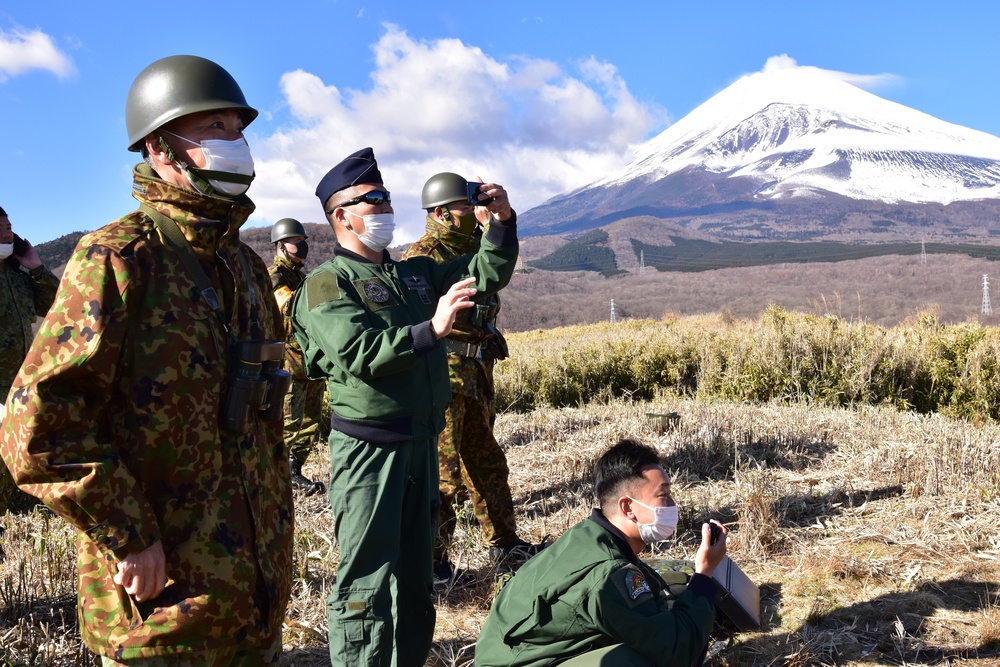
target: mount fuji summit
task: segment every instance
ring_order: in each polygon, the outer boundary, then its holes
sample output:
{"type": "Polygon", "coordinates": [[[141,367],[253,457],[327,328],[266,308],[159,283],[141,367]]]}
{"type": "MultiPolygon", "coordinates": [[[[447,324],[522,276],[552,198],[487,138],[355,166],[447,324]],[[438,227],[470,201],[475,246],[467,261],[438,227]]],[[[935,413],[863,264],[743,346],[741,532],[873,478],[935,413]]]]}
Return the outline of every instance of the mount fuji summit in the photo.
{"type": "Polygon", "coordinates": [[[955,125],[877,96],[813,67],[770,68],[743,77],[642,146],[625,168],[583,188],[552,199],[524,214],[524,231],[529,234],[552,234],[583,231],[628,218],[663,219],[684,229],[721,238],[753,240],[843,240],[874,241],[913,238],[914,234],[941,239],[967,240],[1000,234],[1000,137],[955,125]]]}

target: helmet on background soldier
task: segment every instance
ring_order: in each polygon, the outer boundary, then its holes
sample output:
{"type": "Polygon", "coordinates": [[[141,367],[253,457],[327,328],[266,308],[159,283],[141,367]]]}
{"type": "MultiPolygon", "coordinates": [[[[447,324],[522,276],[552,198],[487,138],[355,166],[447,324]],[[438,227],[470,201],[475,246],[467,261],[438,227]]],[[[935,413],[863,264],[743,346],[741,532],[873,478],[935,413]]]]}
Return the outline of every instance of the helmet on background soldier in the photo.
{"type": "Polygon", "coordinates": [[[423,187],[421,195],[421,208],[428,210],[444,204],[460,200],[468,201],[468,181],[463,177],[457,174],[449,172],[442,172],[430,177],[423,187]]]}
{"type": "Polygon", "coordinates": [[[245,128],[257,117],[258,111],[248,105],[243,93],[233,77],[221,66],[204,58],[188,55],[177,55],[163,58],[154,62],[141,71],[132,83],[127,96],[125,113],[130,151],[140,151],[146,136],[174,119],[193,113],[223,109],[235,109],[240,111],[245,128]]]}
{"type": "Polygon", "coordinates": [[[272,244],[282,241],[288,238],[297,237],[309,238],[303,226],[299,221],[292,218],[284,218],[279,220],[272,226],[270,238],[272,244]]]}

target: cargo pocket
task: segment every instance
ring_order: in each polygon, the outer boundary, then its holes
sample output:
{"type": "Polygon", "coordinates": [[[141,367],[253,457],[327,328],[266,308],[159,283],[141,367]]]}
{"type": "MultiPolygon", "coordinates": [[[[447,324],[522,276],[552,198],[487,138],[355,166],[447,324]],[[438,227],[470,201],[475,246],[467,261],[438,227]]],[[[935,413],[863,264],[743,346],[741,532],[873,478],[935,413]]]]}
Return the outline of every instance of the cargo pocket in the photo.
{"type": "Polygon", "coordinates": [[[388,657],[387,649],[392,648],[383,646],[384,622],[373,614],[371,596],[356,590],[348,599],[331,602],[329,606],[331,658],[336,655],[342,664],[370,665],[378,664],[377,657],[382,656],[388,657]]]}

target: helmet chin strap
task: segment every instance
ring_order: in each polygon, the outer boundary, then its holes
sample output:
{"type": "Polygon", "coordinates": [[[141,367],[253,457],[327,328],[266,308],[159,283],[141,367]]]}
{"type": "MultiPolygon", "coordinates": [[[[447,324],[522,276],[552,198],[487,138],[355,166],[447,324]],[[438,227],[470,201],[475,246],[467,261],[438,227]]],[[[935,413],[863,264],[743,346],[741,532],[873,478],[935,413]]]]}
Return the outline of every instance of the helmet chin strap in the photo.
{"type": "Polygon", "coordinates": [[[457,219],[446,206],[442,206],[442,218],[451,225],[455,232],[467,236],[472,236],[475,230],[476,226],[474,223],[472,230],[467,232],[461,228],[461,220],[457,219]]]}
{"type": "Polygon", "coordinates": [[[246,175],[194,167],[181,160],[177,154],[161,134],[156,132],[160,146],[164,151],[168,160],[177,164],[187,173],[192,184],[203,194],[214,196],[222,195],[210,183],[208,179],[214,179],[219,181],[228,182],[249,186],[254,179],[254,174],[246,175]]]}

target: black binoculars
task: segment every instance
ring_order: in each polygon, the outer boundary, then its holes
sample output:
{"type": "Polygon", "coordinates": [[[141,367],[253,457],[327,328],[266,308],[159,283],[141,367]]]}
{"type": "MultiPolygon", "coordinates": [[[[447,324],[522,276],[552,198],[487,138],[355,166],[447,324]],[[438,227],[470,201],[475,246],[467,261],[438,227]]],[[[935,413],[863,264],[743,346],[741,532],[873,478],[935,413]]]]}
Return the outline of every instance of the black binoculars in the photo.
{"type": "Polygon", "coordinates": [[[265,421],[276,422],[281,419],[284,397],[291,384],[291,374],[281,367],[284,354],[284,343],[280,341],[264,340],[238,341],[234,348],[231,379],[220,420],[222,428],[232,433],[245,433],[249,425],[251,410],[260,413],[259,418],[265,421]]]}

